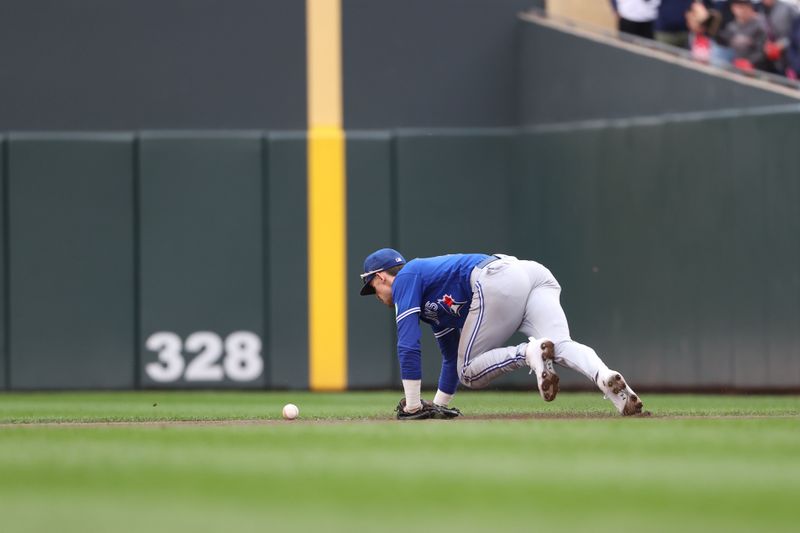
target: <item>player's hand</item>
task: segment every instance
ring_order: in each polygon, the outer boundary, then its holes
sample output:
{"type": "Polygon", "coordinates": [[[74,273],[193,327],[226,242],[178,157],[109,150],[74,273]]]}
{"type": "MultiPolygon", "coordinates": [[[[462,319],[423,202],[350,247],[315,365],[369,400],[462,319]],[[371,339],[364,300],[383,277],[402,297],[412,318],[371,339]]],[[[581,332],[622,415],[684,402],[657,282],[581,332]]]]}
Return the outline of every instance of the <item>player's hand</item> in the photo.
{"type": "Polygon", "coordinates": [[[461,412],[456,408],[436,405],[431,402],[424,400],[421,401],[421,406],[418,410],[411,412],[406,411],[406,399],[402,398],[395,409],[397,420],[404,420],[444,419],[451,419],[461,415],[461,412]]]}

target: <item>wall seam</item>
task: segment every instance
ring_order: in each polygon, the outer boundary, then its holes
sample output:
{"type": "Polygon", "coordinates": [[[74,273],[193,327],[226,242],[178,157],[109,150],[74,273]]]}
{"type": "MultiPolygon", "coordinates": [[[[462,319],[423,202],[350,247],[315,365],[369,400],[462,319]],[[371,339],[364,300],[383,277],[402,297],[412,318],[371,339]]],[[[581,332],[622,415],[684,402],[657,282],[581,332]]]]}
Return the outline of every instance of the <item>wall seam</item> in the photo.
{"type": "Polygon", "coordinates": [[[142,388],[141,379],[141,263],[141,198],[140,183],[141,171],[140,167],[141,137],[137,132],[133,138],[132,155],[133,217],[133,304],[134,310],[133,321],[134,349],[133,353],[134,375],[134,388],[138,390],[142,388]]]}
{"type": "Polygon", "coordinates": [[[11,364],[10,299],[10,211],[10,200],[9,195],[10,183],[10,140],[7,136],[2,144],[3,165],[0,171],[0,178],[3,196],[2,208],[3,224],[2,246],[3,250],[3,291],[4,297],[3,304],[3,315],[4,339],[3,345],[4,385],[6,390],[11,390],[11,364]]]}
{"type": "Polygon", "coordinates": [[[270,261],[271,255],[270,250],[271,238],[270,211],[269,207],[270,197],[269,152],[269,133],[263,133],[261,139],[261,179],[262,189],[261,193],[262,237],[262,267],[261,271],[262,279],[262,296],[263,300],[262,331],[263,338],[262,347],[262,357],[264,361],[264,388],[269,389],[273,382],[273,375],[271,341],[272,337],[271,332],[271,265],[270,261]]]}
{"type": "MultiPolygon", "coordinates": [[[[398,139],[397,132],[392,130],[389,146],[389,180],[390,200],[389,205],[390,247],[398,250],[400,245],[399,240],[399,177],[398,139]]],[[[396,327],[392,327],[392,333],[388,338],[388,345],[387,349],[391,362],[391,377],[390,387],[400,382],[399,363],[398,365],[396,356],[397,336],[397,331],[396,327]]]]}

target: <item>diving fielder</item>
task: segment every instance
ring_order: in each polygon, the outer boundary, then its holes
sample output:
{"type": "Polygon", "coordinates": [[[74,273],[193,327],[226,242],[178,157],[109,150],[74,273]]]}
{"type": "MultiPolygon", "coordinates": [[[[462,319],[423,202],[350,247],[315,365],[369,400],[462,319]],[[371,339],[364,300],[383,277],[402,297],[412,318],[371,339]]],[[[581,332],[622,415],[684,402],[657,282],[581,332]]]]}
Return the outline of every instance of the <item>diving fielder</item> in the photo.
{"type": "Polygon", "coordinates": [[[574,369],[593,381],[622,415],[642,414],[642,402],[619,373],[607,367],[593,349],[571,339],[567,320],[560,303],[561,287],[548,269],[539,263],[499,254],[458,254],[414,259],[408,262],[395,249],[383,248],[369,255],[364,263],[362,295],[374,294],[384,305],[395,307],[398,343],[397,348],[405,397],[398,409],[398,418],[445,418],[458,415],[458,411],[447,407],[454,395],[459,381],[468,388],[482,388],[501,375],[527,366],[536,377],[539,391],[545,402],[554,400],[559,389],[559,379],[553,363],[574,369]],[[420,321],[430,324],[443,356],[437,391],[432,404],[421,400],[421,374],[420,321]],[[529,342],[513,346],[502,346],[517,329],[529,337],[529,342]]]}

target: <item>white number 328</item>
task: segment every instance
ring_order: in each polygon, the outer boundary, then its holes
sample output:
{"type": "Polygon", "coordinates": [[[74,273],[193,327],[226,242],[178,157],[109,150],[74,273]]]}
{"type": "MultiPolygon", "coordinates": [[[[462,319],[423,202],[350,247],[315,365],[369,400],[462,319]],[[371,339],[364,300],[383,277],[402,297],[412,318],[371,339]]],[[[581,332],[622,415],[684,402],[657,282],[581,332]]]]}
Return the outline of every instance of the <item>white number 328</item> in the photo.
{"type": "Polygon", "coordinates": [[[222,381],[226,376],[231,380],[239,382],[251,381],[259,377],[263,370],[263,360],[261,354],[262,342],[256,334],[245,331],[232,332],[224,341],[215,332],[202,331],[189,334],[184,344],[177,334],[170,332],[156,332],[145,341],[147,349],[158,353],[158,362],[150,362],[144,368],[150,379],[157,382],[170,382],[177,381],[183,376],[186,381],[198,382],[207,381],[222,381]],[[198,354],[187,365],[182,351],[198,354]],[[224,354],[222,364],[217,363],[224,354]]]}

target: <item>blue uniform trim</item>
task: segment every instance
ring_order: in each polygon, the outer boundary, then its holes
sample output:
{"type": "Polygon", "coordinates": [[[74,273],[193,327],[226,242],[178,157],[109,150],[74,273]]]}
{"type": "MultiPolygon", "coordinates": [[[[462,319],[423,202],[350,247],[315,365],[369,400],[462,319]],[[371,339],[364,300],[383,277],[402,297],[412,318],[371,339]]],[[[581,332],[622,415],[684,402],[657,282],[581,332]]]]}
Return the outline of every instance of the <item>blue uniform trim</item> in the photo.
{"type": "MultiPolygon", "coordinates": [[[[479,330],[481,325],[484,312],[484,305],[482,287],[481,283],[476,281],[475,285],[478,298],[478,302],[479,312],[477,321],[475,327],[472,332],[465,351],[464,369],[469,363],[472,349],[479,330]]],[[[462,370],[462,377],[463,375],[463,368],[462,370]]]]}
{"type": "Polygon", "coordinates": [[[438,339],[456,330],[454,329],[456,328],[448,328],[444,330],[439,332],[434,332],[434,336],[438,339]]]}
{"type": "Polygon", "coordinates": [[[477,375],[467,379],[467,381],[471,382],[477,380],[481,378],[487,374],[493,371],[504,367],[515,362],[526,359],[524,355],[505,361],[501,362],[486,368],[481,372],[477,375]]]}
{"type": "Polygon", "coordinates": [[[396,318],[396,322],[398,322],[398,323],[405,318],[411,315],[416,313],[420,313],[420,309],[421,308],[417,307],[415,308],[409,309],[405,311],[396,318]]]}
{"type": "Polygon", "coordinates": [[[475,268],[482,269],[489,265],[490,264],[500,259],[501,258],[495,255],[492,255],[483,260],[479,263],[477,264],[475,268]]]}

